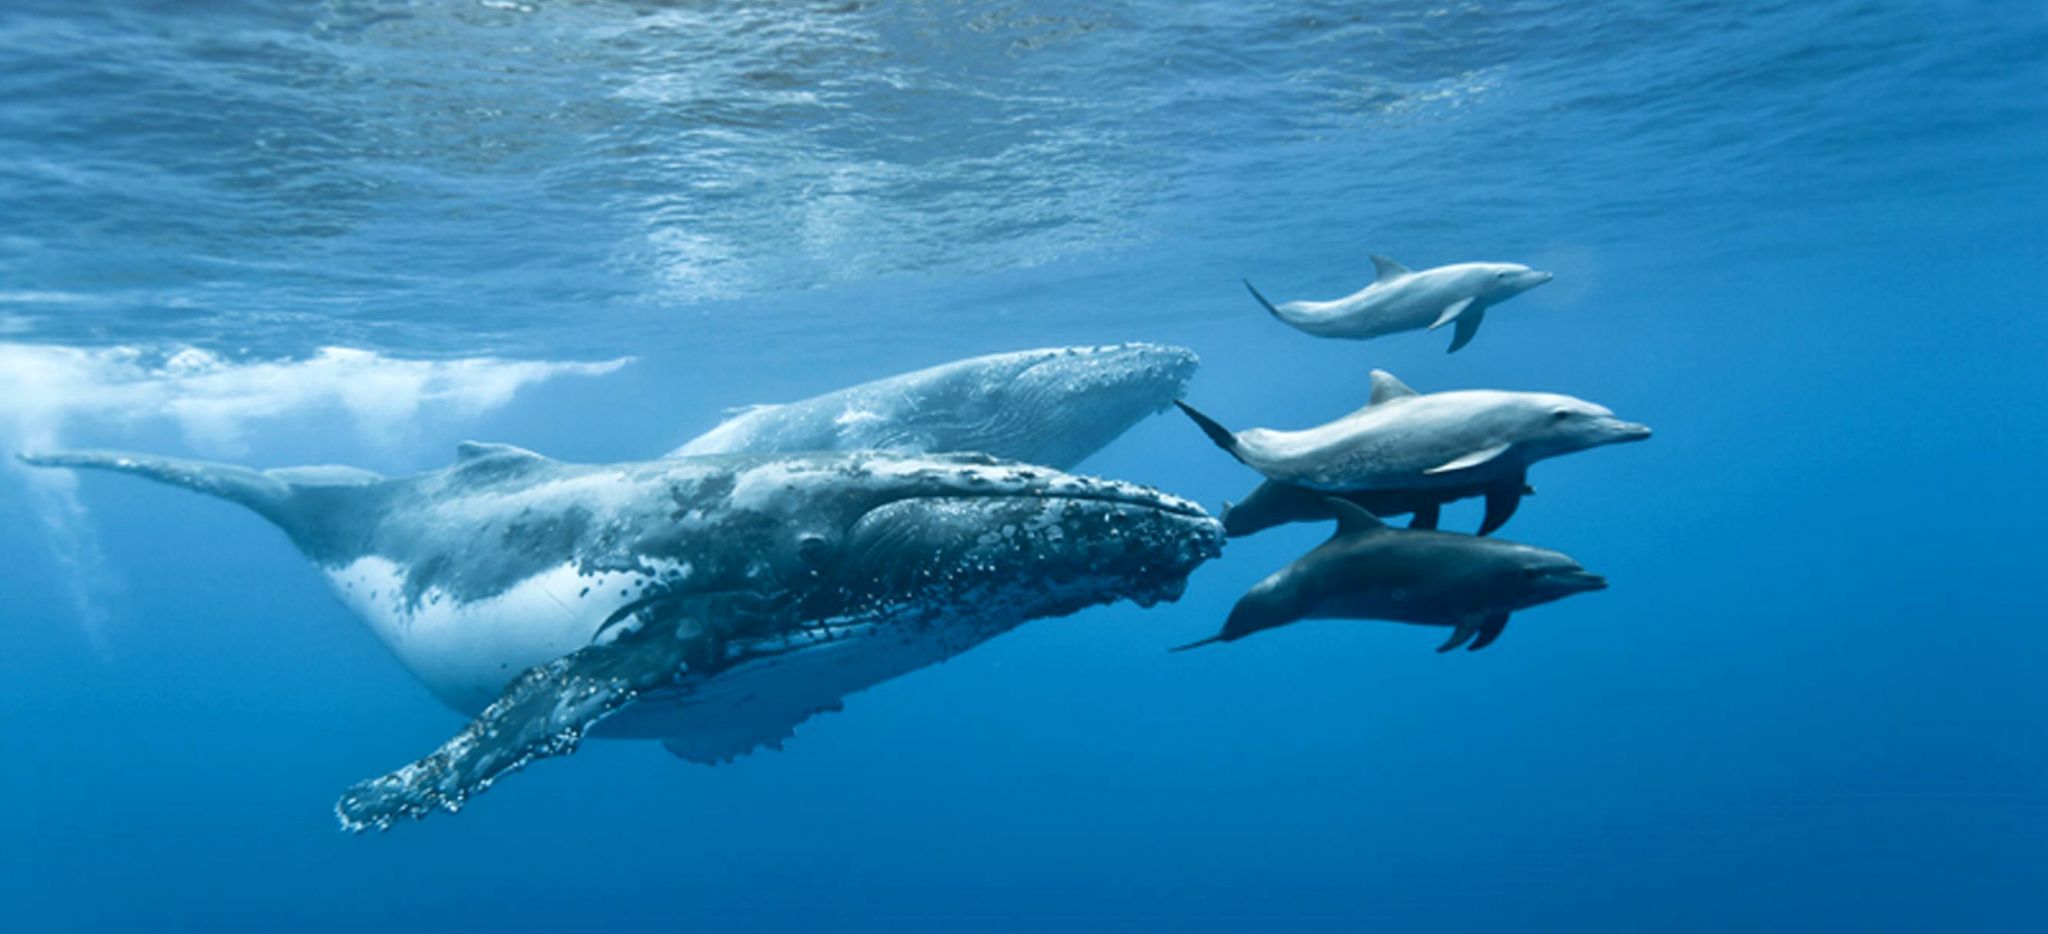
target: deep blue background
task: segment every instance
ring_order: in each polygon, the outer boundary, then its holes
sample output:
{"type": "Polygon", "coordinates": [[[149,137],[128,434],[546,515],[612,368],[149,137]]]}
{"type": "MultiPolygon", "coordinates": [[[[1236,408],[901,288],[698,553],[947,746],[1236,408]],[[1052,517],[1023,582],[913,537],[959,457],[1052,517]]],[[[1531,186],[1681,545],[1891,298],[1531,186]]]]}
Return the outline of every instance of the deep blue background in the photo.
{"type": "MultiPolygon", "coordinates": [[[[2048,140],[2043,12],[2023,4],[1827,4],[1780,8],[1469,6],[1352,18],[1340,9],[1085,7],[1047,27],[1016,14],[684,8],[737,26],[689,48],[618,38],[660,15],[639,7],[446,8],[316,9],[0,13],[0,271],[11,340],[48,346],[205,346],[236,360],[290,358],[336,343],[402,356],[639,357],[613,376],[547,382],[486,417],[370,440],[329,410],[251,424],[239,461],[356,463],[391,472],[440,466],[462,436],[515,442],[568,460],[654,457],[744,402],[783,400],[974,352],[1131,338],[1188,344],[1205,358],[1190,395],[1226,422],[1300,427],[1356,408],[1377,366],[1426,391],[1479,386],[1571,392],[1656,427],[1655,440],[1546,463],[1507,537],[1569,551],[1615,587],[1520,615],[1493,650],[1435,656],[1438,633],[1384,624],[1317,622],[1182,656],[1164,649],[1212,631],[1238,593],[1325,534],[1305,525],[1233,543],[1176,604],[1040,621],[960,658],[857,695],[778,752],[711,769],[679,763],[655,745],[599,742],[505,782],[464,812],[365,838],[338,834],[328,807],[341,788],[426,752],[459,726],[344,611],[279,533],[232,506],[120,478],[85,477],[97,637],[82,631],[64,565],[19,474],[1,475],[0,914],[8,930],[819,929],[1264,928],[2021,930],[2048,916],[2048,620],[2039,539],[2048,438],[2048,140]],[[1446,357],[1443,334],[1327,343],[1275,326],[1236,285],[1249,274],[1272,296],[1335,296],[1367,280],[1369,251],[1420,265],[1509,258],[1556,271],[1557,281],[1495,310],[1471,347],[1446,357]],[[767,120],[619,103],[618,55],[767,120]],[[759,48],[825,101],[796,114],[773,80],[704,69],[759,48]],[[910,77],[835,95],[807,68],[910,77]],[[137,102],[152,75],[193,75],[194,97],[137,102]],[[760,211],[829,202],[832,222],[781,223],[760,211]],[[308,94],[361,121],[352,131],[292,108],[308,94]],[[501,87],[511,116],[442,105],[501,87]],[[675,250],[728,245],[678,280],[675,250]],[[728,151],[689,134],[697,119],[738,134],[728,151]]],[[[1220,504],[1255,481],[1179,419],[1156,417],[1084,466],[1220,504]]],[[[163,418],[67,423],[64,442],[208,453],[163,418]]]]}

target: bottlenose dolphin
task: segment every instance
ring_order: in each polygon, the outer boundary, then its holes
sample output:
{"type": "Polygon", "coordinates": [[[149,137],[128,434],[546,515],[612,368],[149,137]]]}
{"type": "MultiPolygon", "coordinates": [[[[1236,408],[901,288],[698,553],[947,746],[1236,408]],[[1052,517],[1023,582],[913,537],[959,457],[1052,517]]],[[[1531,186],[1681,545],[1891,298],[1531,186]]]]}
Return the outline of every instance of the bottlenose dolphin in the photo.
{"type": "Polygon", "coordinates": [[[1463,263],[1413,271],[1384,256],[1373,255],[1376,281],[1356,293],[1327,302],[1295,301],[1274,306],[1247,279],[1244,283],[1255,299],[1277,319],[1296,328],[1318,336],[1361,340],[1425,327],[1431,330],[1456,322],[1450,353],[1464,347],[1474,337],[1488,308],[1553,279],[1553,274],[1510,263],[1463,263]]]}
{"type": "Polygon", "coordinates": [[[1305,619],[1379,620],[1454,627],[1452,636],[1436,650],[1443,653],[1469,642],[1469,651],[1484,648],[1500,636],[1512,612],[1606,587],[1606,581],[1560,552],[1497,540],[1443,532],[1393,529],[1352,503],[1332,498],[1327,505],[1339,517],[1336,533],[1316,549],[1255,585],[1233,608],[1221,632],[1176,650],[1236,639],[1305,619]]]}
{"type": "Polygon", "coordinates": [[[393,479],[346,467],[267,470],[112,452],[24,455],[29,464],[125,472],[239,502],[278,525],[413,674],[447,705],[477,718],[431,756],[350,790],[337,807],[344,827],[360,830],[459,806],[507,772],[537,758],[571,752],[586,734],[662,739],[685,760],[715,763],[782,740],[808,716],[837,708],[842,696],[952,656],[1029,620],[1128,598],[1144,605],[1177,598],[1191,570],[1220,551],[1220,526],[1193,503],[1134,484],[1085,478],[979,455],[909,455],[877,452],[708,456],[608,465],[569,465],[512,446],[465,443],[451,468],[393,479]]]}
{"type": "Polygon", "coordinates": [[[1437,529],[1442,505],[1475,496],[1487,496],[1487,510],[1477,535],[1486,536],[1501,527],[1512,515],[1523,496],[1534,492],[1527,486],[1511,491],[1499,491],[1497,483],[1478,486],[1397,490],[1368,490],[1332,494],[1265,479],[1242,502],[1226,502],[1221,518],[1227,537],[1244,537],[1281,524],[1333,520],[1326,501],[1333,497],[1346,500],[1379,517],[1413,514],[1410,528],[1437,529]]]}
{"type": "Polygon", "coordinates": [[[871,449],[928,452],[975,452],[1062,469],[1072,467],[1149,415],[1165,409],[1184,389],[1199,363],[1196,354],[1184,348],[1142,343],[1105,346],[1052,348],[979,356],[862,384],[791,403],[750,407],[674,451],[670,456],[743,452],[780,452],[871,449]]]}
{"type": "Polygon", "coordinates": [[[1454,490],[1485,488],[1491,513],[1513,511],[1490,502],[1495,496],[1519,498],[1526,487],[1526,470],[1537,461],[1602,445],[1647,439],[1650,428],[1618,419],[1605,407],[1564,395],[1482,390],[1419,394],[1384,370],[1372,371],[1369,404],[1337,420],[1301,432],[1256,428],[1234,433],[1183,402],[1176,402],[1218,446],[1271,480],[1331,493],[1371,490],[1454,490]]]}

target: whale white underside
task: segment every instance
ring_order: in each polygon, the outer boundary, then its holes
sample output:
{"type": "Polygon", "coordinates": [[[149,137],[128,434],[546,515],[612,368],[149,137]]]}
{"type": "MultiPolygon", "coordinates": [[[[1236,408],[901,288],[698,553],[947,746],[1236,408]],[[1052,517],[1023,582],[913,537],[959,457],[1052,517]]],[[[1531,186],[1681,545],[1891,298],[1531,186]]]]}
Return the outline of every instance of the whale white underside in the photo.
{"type": "MultiPolygon", "coordinates": [[[[1003,610],[1023,595],[988,592],[957,605],[981,608],[976,618],[937,618],[922,608],[891,617],[822,621],[785,635],[734,647],[742,661],[711,676],[647,695],[595,726],[592,737],[662,740],[676,756],[699,763],[723,763],[763,747],[779,747],[805,719],[840,708],[845,696],[949,658],[1020,625],[1030,614],[1003,610]]],[[[667,567],[656,573],[582,573],[566,564],[532,576],[492,597],[464,602],[432,588],[415,600],[405,598],[403,567],[375,555],[324,570],[338,594],[442,702],[470,716],[484,709],[519,673],[589,645],[606,619],[654,586],[687,579],[689,567],[667,567]]],[[[1100,592],[1103,582],[1083,580],[1029,595],[1034,604],[1100,592]]]]}

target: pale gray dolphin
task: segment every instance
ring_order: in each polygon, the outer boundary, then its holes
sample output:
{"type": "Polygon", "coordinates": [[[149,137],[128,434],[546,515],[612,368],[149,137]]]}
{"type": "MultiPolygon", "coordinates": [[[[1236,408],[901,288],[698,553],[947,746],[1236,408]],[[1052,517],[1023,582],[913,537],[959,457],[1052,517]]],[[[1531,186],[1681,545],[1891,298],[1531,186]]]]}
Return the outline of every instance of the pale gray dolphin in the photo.
{"type": "Polygon", "coordinates": [[[1466,643],[1474,652],[1497,640],[1513,612],[1608,586],[1605,581],[1560,552],[1498,540],[1443,532],[1393,529],[1350,502],[1332,498],[1326,505],[1339,518],[1336,533],[1316,549],[1255,585],[1232,609],[1220,634],[1180,647],[1186,649],[1217,642],[1226,642],[1305,619],[1378,620],[1453,627],[1452,636],[1436,650],[1443,653],[1466,643]]]}
{"type": "Polygon", "coordinates": [[[868,686],[952,656],[1029,620],[1128,598],[1144,605],[1177,598],[1191,569],[1220,552],[1220,526],[1193,503],[1138,485],[1080,477],[978,455],[909,455],[877,452],[707,456],[610,465],[568,465],[511,446],[470,443],[451,468],[392,480],[347,467],[267,470],[120,453],[86,452],[23,456],[32,465],[118,470],[247,505],[280,527],[407,668],[444,702],[477,718],[436,753],[348,792],[337,809],[346,828],[361,830],[440,808],[451,810],[531,759],[570,752],[586,733],[661,740],[686,760],[721,761],[788,737],[796,724],[868,686]]]}
{"type": "Polygon", "coordinates": [[[1609,444],[1648,439],[1650,428],[1618,419],[1608,408],[1559,394],[1481,390],[1419,394],[1385,371],[1373,370],[1369,403],[1355,412],[1315,428],[1292,432],[1257,428],[1235,433],[1183,402],[1177,403],[1216,444],[1269,479],[1325,492],[1340,493],[1364,490],[1405,490],[1485,487],[1520,496],[1528,466],[1547,458],[1609,444]]]}
{"type": "Polygon", "coordinates": [[[1199,364],[1195,353],[1184,348],[1142,343],[1101,346],[1053,348],[986,355],[877,380],[792,403],[750,407],[674,451],[671,456],[723,453],[846,450],[894,450],[932,453],[973,452],[1063,469],[1072,467],[1149,415],[1163,410],[1180,395],[1199,364]]]}
{"type": "Polygon", "coordinates": [[[1376,281],[1356,293],[1330,301],[1294,301],[1276,305],[1265,298],[1248,280],[1244,283],[1255,299],[1277,319],[1307,333],[1325,337],[1364,339],[1424,328],[1432,330],[1455,323],[1455,335],[1447,351],[1456,352],[1474,337],[1488,308],[1553,279],[1553,274],[1510,263],[1463,263],[1412,271],[1385,256],[1373,255],[1376,281]]]}

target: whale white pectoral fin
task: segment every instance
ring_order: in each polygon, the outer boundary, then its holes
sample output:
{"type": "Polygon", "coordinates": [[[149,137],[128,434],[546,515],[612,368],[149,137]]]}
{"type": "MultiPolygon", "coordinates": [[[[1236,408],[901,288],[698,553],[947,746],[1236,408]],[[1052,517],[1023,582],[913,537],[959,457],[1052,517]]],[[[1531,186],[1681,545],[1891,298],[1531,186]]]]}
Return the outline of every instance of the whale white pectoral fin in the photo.
{"type": "Polygon", "coordinates": [[[1336,535],[1366,533],[1384,530],[1389,527],[1376,516],[1359,505],[1348,500],[1334,497],[1326,497],[1323,502],[1337,520],[1336,535]]]}
{"type": "Polygon", "coordinates": [[[1476,305],[1463,313],[1457,320],[1453,338],[1446,352],[1456,352],[1472,340],[1484,319],[1485,309],[1476,305]]]}
{"type": "Polygon", "coordinates": [[[1411,270],[1398,262],[1383,255],[1373,254],[1371,260],[1375,268],[1376,281],[1384,281],[1410,274],[1411,270]]]}
{"type": "Polygon", "coordinates": [[[1475,615],[1468,615],[1460,619],[1450,637],[1435,650],[1439,653],[1445,653],[1453,650],[1471,640],[1480,633],[1483,625],[1482,617],[1475,615]]]}
{"type": "Polygon", "coordinates": [[[1468,651],[1477,651],[1490,645],[1500,636],[1508,622],[1510,614],[1505,611],[1486,616],[1480,623],[1477,638],[1467,646],[1468,651]]]}
{"type": "Polygon", "coordinates": [[[704,663],[717,643],[713,629],[685,619],[646,625],[629,637],[590,646],[526,671],[513,680],[492,704],[432,754],[377,779],[357,783],[336,804],[336,814],[346,830],[387,829],[402,817],[421,818],[435,809],[455,811],[506,774],[536,759],[572,753],[590,728],[653,689],[674,683],[693,663],[704,663]]]}
{"type": "Polygon", "coordinates": [[[1425,470],[1423,474],[1432,475],[1473,468],[1485,464],[1502,455],[1512,446],[1508,443],[1500,443],[1468,453],[1436,467],[1425,470]]]}
{"type": "Polygon", "coordinates": [[[1390,401],[1417,396],[1417,392],[1389,372],[1375,368],[1370,375],[1370,394],[1368,406],[1383,404],[1390,401]]]}
{"type": "Polygon", "coordinates": [[[295,522],[294,469],[272,472],[257,471],[244,466],[116,451],[82,450],[47,453],[21,453],[16,456],[25,464],[42,467],[104,470],[137,476],[232,501],[252,510],[289,531],[295,522]]]}
{"type": "Polygon", "coordinates": [[[1476,297],[1467,297],[1451,303],[1444,308],[1437,319],[1428,326],[1428,330],[1436,330],[1458,319],[1468,311],[1476,302],[1476,297]]]}

